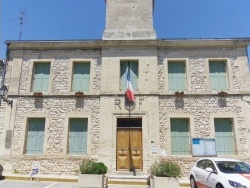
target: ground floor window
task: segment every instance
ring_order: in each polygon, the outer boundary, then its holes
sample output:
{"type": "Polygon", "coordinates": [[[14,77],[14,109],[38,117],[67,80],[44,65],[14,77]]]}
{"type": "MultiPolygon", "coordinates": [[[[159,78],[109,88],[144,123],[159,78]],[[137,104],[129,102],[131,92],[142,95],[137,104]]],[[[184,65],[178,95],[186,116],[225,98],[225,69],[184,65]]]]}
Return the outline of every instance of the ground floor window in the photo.
{"type": "Polygon", "coordinates": [[[174,155],[183,155],[190,154],[190,141],[189,124],[189,120],[184,118],[172,118],[170,119],[171,129],[171,154],[174,155]]]}
{"type": "Polygon", "coordinates": [[[87,154],[87,137],[88,123],[88,119],[86,118],[71,118],[69,122],[69,154],[87,154]]]}
{"type": "Polygon", "coordinates": [[[218,156],[219,155],[231,155],[235,154],[234,137],[232,125],[232,120],[229,118],[216,118],[214,119],[215,131],[216,148],[218,156]]]}
{"type": "Polygon", "coordinates": [[[29,119],[28,120],[28,124],[27,139],[26,150],[26,154],[42,154],[43,152],[44,135],[45,123],[45,118],[31,118],[29,119]]]}

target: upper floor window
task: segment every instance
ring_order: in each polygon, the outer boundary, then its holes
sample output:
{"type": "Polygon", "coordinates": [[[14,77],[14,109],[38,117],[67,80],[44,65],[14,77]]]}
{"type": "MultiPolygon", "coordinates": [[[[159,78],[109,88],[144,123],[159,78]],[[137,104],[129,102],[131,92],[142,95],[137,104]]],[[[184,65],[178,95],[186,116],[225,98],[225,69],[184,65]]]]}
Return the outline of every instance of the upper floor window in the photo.
{"type": "Polygon", "coordinates": [[[185,118],[171,118],[170,122],[171,126],[171,151],[173,155],[181,155],[190,154],[190,141],[189,124],[189,120],[185,118]]]}
{"type": "Polygon", "coordinates": [[[69,129],[69,154],[87,154],[87,142],[88,124],[88,119],[86,118],[72,118],[71,120],[70,118],[69,129]]]}
{"type": "Polygon", "coordinates": [[[226,66],[226,62],[224,61],[210,61],[209,64],[210,82],[210,86],[211,90],[221,91],[223,90],[227,90],[228,88],[227,79],[226,66]]]}
{"type": "Polygon", "coordinates": [[[168,87],[170,91],[185,91],[186,89],[186,75],[185,66],[185,62],[169,62],[168,65],[168,87]]]}
{"type": "Polygon", "coordinates": [[[73,79],[72,90],[75,91],[89,91],[90,79],[90,63],[85,63],[75,62],[73,66],[73,79]]]}
{"type": "Polygon", "coordinates": [[[129,61],[123,61],[125,62],[121,62],[121,69],[120,67],[121,73],[120,71],[121,77],[120,82],[121,86],[121,90],[124,91],[127,89],[127,84],[128,74],[130,79],[130,80],[133,90],[138,90],[138,64],[137,62],[129,61]]]}
{"type": "Polygon", "coordinates": [[[33,80],[33,91],[48,91],[49,82],[50,72],[50,63],[35,63],[34,69],[33,80]]]}
{"type": "Polygon", "coordinates": [[[27,140],[26,149],[26,153],[29,154],[42,154],[43,152],[44,135],[45,125],[45,118],[32,118],[28,120],[28,126],[27,137],[26,142],[27,140]]]}

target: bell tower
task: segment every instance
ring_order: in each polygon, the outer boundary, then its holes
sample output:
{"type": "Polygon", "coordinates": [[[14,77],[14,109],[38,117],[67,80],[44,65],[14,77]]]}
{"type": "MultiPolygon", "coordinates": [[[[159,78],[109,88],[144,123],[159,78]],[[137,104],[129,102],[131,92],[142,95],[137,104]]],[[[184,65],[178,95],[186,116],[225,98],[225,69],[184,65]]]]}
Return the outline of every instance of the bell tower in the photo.
{"type": "Polygon", "coordinates": [[[137,40],[152,39],[156,39],[156,33],[153,27],[153,18],[154,0],[106,0],[106,27],[103,33],[102,40],[137,40]]]}

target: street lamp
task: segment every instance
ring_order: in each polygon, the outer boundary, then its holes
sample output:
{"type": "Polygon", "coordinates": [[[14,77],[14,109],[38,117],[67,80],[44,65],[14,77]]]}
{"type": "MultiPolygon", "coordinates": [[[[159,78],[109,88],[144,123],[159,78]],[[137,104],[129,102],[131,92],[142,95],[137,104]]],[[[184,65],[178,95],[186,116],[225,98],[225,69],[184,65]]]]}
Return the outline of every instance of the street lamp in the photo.
{"type": "Polygon", "coordinates": [[[6,86],[4,85],[2,85],[0,89],[0,97],[2,98],[7,95],[8,90],[6,86]]]}
{"type": "Polygon", "coordinates": [[[2,85],[0,89],[0,99],[3,99],[4,102],[7,102],[8,105],[11,105],[12,108],[12,105],[13,101],[8,99],[6,96],[8,92],[8,90],[6,86],[4,85],[2,85]]]}
{"type": "MultiPolygon", "coordinates": [[[[4,85],[3,86],[4,82],[4,78],[3,77],[2,83],[0,83],[1,84],[3,85],[0,87],[0,103],[3,98],[3,101],[12,106],[13,101],[8,99],[6,96],[8,92],[8,88],[4,85]]],[[[5,67],[4,60],[0,60],[0,67],[2,67],[3,67],[3,71],[5,67]]],[[[4,77],[4,74],[5,74],[4,72],[2,76],[4,77]]],[[[0,69],[1,70],[2,68],[0,69]]]]}

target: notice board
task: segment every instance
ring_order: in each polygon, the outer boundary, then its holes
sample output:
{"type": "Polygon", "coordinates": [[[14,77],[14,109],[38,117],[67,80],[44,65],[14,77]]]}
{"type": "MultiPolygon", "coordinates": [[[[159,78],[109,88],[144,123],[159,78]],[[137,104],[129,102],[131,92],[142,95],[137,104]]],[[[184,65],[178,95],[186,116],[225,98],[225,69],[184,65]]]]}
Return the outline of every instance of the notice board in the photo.
{"type": "Polygon", "coordinates": [[[211,138],[192,138],[192,155],[195,156],[217,156],[216,147],[215,139],[211,138]]]}

